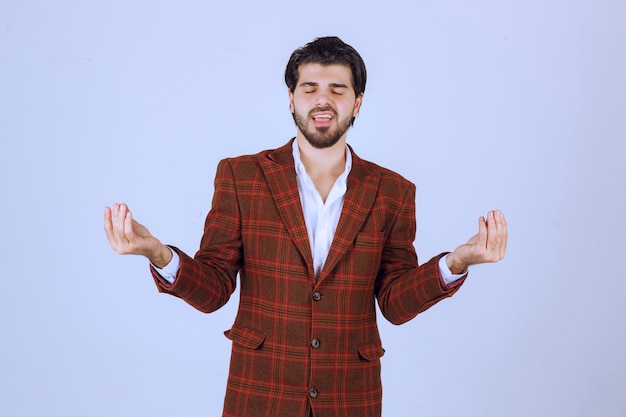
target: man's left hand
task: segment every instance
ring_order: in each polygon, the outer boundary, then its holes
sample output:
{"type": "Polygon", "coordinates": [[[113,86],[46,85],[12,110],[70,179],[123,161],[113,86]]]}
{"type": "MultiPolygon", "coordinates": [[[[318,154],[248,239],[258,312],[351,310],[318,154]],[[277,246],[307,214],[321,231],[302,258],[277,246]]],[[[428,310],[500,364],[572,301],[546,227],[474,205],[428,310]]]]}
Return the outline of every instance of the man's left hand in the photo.
{"type": "Polygon", "coordinates": [[[452,273],[457,274],[464,273],[470,265],[493,262],[497,262],[505,257],[508,236],[506,220],[503,214],[499,210],[489,211],[486,219],[481,216],[479,220],[479,229],[478,233],[469,239],[468,242],[456,248],[452,253],[448,254],[446,261],[447,265],[452,273]]]}

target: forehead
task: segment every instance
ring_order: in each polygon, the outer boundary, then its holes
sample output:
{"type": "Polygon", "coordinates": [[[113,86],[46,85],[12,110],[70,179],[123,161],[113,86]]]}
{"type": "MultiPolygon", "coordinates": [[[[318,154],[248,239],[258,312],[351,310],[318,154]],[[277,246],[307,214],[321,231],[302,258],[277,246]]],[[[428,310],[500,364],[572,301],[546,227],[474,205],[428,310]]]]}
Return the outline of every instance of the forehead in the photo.
{"type": "Polygon", "coordinates": [[[303,83],[315,83],[319,84],[326,83],[330,83],[343,84],[353,88],[352,79],[352,72],[349,66],[340,64],[323,65],[316,63],[301,64],[298,70],[299,76],[297,86],[303,83]]]}

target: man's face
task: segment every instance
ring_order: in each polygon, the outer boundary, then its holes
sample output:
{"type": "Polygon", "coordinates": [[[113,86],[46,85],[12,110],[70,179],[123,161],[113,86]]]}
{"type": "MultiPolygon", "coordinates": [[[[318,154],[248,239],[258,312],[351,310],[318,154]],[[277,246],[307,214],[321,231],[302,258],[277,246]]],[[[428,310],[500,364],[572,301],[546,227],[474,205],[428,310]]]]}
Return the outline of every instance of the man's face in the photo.
{"type": "Polygon", "coordinates": [[[358,114],[363,95],[356,97],[353,89],[351,71],[348,66],[340,65],[303,64],[299,68],[299,78],[293,93],[289,92],[290,107],[299,132],[313,146],[320,149],[330,147],[334,145],[345,136],[353,118],[358,114]]]}

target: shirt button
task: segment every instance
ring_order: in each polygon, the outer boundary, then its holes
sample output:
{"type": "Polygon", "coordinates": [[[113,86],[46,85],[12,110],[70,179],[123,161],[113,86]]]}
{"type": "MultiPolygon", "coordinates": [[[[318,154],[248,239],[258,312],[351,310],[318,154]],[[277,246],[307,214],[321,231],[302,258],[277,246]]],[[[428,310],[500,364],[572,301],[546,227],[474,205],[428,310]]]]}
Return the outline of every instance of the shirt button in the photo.
{"type": "Polygon", "coordinates": [[[311,347],[315,349],[316,349],[320,347],[320,341],[316,338],[315,338],[311,340],[311,347]]]}
{"type": "Polygon", "coordinates": [[[320,301],[322,297],[320,292],[315,291],[312,295],[312,299],[315,301],[320,301]]]}
{"type": "Polygon", "coordinates": [[[318,394],[318,392],[315,388],[311,388],[310,390],[309,388],[308,394],[310,398],[316,398],[318,394]]]}

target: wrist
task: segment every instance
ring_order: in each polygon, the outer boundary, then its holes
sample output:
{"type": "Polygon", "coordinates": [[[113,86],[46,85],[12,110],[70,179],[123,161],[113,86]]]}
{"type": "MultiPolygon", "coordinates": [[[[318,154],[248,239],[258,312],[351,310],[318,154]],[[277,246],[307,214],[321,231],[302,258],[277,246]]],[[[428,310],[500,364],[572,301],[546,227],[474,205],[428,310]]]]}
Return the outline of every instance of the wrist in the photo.
{"type": "Polygon", "coordinates": [[[454,253],[449,253],[446,257],[445,261],[448,268],[452,274],[457,275],[466,272],[468,265],[458,260],[454,255],[454,253]]]}
{"type": "Polygon", "coordinates": [[[157,268],[161,269],[171,262],[172,258],[173,258],[172,251],[170,248],[164,245],[160,245],[162,246],[156,251],[156,253],[149,257],[150,262],[157,268]]]}

